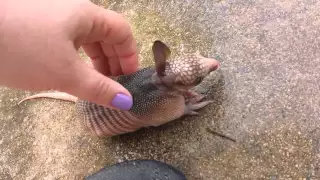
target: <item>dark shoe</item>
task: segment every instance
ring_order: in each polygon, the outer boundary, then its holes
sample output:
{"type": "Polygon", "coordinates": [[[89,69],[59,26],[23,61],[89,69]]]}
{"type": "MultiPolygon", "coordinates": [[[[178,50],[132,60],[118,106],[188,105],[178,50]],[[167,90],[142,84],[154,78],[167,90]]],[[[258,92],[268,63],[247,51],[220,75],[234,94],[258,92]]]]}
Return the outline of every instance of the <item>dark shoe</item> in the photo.
{"type": "Polygon", "coordinates": [[[187,180],[184,174],[180,171],[172,166],[162,162],[154,160],[134,160],[130,161],[127,161],[115,164],[108,167],[105,167],[96,173],[89,176],[84,180],[187,180]]]}

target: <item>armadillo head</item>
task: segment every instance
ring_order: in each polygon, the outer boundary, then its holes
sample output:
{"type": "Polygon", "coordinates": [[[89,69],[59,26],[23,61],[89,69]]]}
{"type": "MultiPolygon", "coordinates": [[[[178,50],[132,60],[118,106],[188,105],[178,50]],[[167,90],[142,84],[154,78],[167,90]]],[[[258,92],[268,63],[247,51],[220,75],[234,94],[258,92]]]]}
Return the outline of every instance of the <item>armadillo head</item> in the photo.
{"type": "Polygon", "coordinates": [[[169,48],[161,41],[155,41],[153,45],[153,50],[156,67],[156,75],[154,75],[155,82],[166,86],[167,87],[178,90],[185,91],[201,83],[204,78],[211,72],[216,70],[219,66],[219,62],[212,58],[206,58],[201,56],[199,52],[187,54],[182,55],[173,59],[169,63],[168,60],[171,53],[169,48]]]}

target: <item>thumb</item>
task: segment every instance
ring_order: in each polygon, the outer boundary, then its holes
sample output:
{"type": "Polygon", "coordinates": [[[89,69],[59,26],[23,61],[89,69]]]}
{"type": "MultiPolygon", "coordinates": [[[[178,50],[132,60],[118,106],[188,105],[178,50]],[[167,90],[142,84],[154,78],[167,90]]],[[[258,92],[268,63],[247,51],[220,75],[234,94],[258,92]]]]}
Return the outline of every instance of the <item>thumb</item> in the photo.
{"type": "Polygon", "coordinates": [[[133,104],[133,100],[130,92],[126,89],[120,84],[114,80],[105,76],[97,71],[97,70],[93,68],[88,66],[85,62],[81,63],[77,63],[77,68],[73,71],[73,74],[69,82],[66,89],[62,90],[79,98],[86,100],[106,107],[119,109],[122,110],[129,110],[133,104]]]}

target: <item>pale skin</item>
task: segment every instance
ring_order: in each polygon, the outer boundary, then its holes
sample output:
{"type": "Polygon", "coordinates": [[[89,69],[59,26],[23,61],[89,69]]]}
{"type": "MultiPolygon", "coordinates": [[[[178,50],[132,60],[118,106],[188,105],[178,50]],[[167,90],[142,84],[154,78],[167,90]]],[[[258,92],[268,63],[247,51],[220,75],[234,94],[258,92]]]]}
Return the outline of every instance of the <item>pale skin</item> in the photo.
{"type": "Polygon", "coordinates": [[[62,91],[86,100],[108,107],[116,108],[111,105],[112,100],[116,94],[121,93],[125,94],[131,97],[131,94],[122,86],[108,77],[124,74],[129,74],[138,70],[137,46],[132,34],[130,26],[126,19],[118,13],[97,6],[88,0],[57,0],[53,1],[39,0],[0,0],[0,85],[15,88],[31,91],[36,91],[53,90],[62,91]],[[81,46],[87,55],[91,58],[93,67],[88,66],[80,57],[77,51],[81,46]]]}

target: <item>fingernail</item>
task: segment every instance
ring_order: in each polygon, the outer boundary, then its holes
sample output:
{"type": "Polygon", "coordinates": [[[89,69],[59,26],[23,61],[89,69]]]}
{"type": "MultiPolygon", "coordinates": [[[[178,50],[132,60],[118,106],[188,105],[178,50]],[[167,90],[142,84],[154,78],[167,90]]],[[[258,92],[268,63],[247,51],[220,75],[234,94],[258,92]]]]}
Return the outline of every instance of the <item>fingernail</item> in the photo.
{"type": "Polygon", "coordinates": [[[116,95],[113,99],[111,103],[112,105],[113,106],[122,110],[128,110],[132,107],[133,103],[133,101],[131,97],[121,93],[120,93],[116,95]]]}

